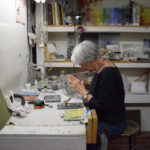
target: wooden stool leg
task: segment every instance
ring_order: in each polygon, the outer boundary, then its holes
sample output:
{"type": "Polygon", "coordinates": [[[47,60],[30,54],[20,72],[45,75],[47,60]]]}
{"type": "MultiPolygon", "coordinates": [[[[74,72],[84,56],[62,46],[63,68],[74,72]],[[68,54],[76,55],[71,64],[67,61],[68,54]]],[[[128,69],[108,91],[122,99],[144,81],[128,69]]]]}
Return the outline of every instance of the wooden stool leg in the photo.
{"type": "Polygon", "coordinates": [[[136,150],[136,141],[135,136],[129,136],[129,150],[136,150]]]}
{"type": "Polygon", "coordinates": [[[129,150],[136,150],[136,137],[134,136],[129,136],[129,140],[128,138],[129,144],[129,150]]]}
{"type": "Polygon", "coordinates": [[[136,150],[136,136],[133,136],[133,150],[136,150]]]}
{"type": "Polygon", "coordinates": [[[129,144],[129,150],[133,150],[132,147],[132,136],[129,136],[128,138],[129,142],[128,140],[129,144]]]}

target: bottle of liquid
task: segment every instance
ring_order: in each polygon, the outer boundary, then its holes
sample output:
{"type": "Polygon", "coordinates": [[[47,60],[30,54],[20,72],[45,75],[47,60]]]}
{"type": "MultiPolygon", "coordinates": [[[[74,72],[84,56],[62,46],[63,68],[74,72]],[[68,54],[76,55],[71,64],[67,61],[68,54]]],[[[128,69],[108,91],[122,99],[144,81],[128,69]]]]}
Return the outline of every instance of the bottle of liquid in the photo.
{"type": "Polygon", "coordinates": [[[42,70],[38,69],[36,71],[36,79],[37,81],[41,81],[41,71],[42,70]]]}
{"type": "Polygon", "coordinates": [[[61,87],[63,87],[63,81],[65,77],[66,70],[61,70],[60,73],[60,75],[61,87]]]}

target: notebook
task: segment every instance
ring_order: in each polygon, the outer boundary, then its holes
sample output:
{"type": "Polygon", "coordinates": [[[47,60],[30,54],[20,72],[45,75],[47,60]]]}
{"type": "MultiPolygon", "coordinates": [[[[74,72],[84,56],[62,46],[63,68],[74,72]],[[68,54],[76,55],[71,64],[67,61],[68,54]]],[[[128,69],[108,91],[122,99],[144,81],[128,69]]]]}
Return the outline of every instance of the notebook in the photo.
{"type": "Polygon", "coordinates": [[[66,121],[68,120],[73,121],[77,121],[85,119],[84,118],[84,113],[83,109],[67,109],[66,111],[65,109],[64,120],[66,121]]]}

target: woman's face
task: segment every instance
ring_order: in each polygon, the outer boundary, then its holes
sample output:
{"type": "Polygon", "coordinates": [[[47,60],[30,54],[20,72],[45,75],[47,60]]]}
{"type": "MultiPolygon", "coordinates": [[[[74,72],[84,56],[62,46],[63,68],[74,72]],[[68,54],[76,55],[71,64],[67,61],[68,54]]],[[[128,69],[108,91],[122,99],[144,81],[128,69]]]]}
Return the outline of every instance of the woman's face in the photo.
{"type": "Polygon", "coordinates": [[[90,72],[96,71],[95,70],[95,68],[92,62],[92,61],[88,62],[79,64],[81,67],[81,68],[90,72]]]}

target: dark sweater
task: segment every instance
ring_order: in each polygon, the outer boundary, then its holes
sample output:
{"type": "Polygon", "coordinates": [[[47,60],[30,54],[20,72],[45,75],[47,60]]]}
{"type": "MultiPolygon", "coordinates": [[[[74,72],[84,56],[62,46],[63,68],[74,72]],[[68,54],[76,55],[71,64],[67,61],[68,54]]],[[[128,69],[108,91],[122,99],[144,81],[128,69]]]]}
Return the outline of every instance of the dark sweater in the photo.
{"type": "Polygon", "coordinates": [[[96,109],[99,121],[102,121],[106,123],[112,124],[116,124],[121,122],[126,119],[125,114],[125,108],[124,99],[125,95],[123,83],[121,75],[117,67],[105,67],[99,74],[95,74],[92,81],[90,88],[90,91],[89,91],[93,96],[89,102],[89,106],[92,110],[92,108],[96,109]]]}

